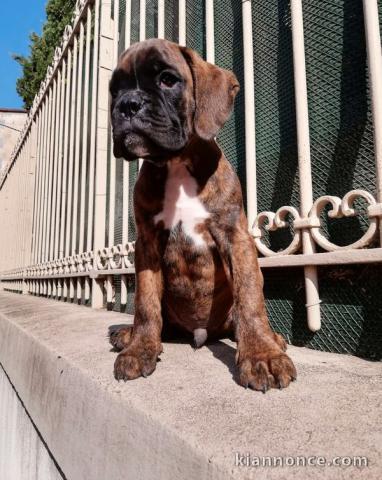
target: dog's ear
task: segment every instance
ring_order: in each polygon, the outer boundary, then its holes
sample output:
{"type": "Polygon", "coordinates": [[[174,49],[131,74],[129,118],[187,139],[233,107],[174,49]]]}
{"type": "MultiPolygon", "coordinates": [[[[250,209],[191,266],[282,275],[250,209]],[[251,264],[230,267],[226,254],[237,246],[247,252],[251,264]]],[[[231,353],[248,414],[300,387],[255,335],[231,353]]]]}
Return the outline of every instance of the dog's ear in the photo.
{"type": "Polygon", "coordinates": [[[195,109],[194,118],[194,129],[196,134],[202,139],[209,140],[215,137],[220,129],[228,119],[233,108],[234,99],[240,88],[239,83],[236,77],[232,72],[218,67],[203,60],[195,51],[185,47],[181,47],[181,52],[188,64],[192,74],[194,86],[195,109]]]}

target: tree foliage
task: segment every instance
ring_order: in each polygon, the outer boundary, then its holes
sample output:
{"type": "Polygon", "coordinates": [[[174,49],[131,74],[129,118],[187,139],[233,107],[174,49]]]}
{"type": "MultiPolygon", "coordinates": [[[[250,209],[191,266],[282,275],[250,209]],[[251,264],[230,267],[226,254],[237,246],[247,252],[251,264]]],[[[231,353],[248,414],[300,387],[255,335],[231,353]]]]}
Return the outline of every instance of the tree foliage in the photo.
{"type": "Polygon", "coordinates": [[[43,27],[41,36],[34,32],[30,36],[30,52],[28,56],[14,55],[14,59],[22,66],[22,75],[17,81],[16,86],[16,90],[23,100],[25,109],[29,109],[38,90],[41,82],[44,78],[48,67],[52,62],[55,49],[59,44],[66,25],[70,23],[76,0],[48,0],[46,7],[46,21],[43,27]]]}

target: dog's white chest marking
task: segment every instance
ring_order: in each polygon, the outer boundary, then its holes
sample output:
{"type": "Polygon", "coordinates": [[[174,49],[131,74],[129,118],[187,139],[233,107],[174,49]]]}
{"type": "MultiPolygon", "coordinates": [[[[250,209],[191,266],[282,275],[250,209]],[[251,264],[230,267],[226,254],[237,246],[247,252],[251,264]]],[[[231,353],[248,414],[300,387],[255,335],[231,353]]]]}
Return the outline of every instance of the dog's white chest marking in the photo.
{"type": "Polygon", "coordinates": [[[205,242],[202,235],[195,230],[196,226],[204,222],[210,215],[198,198],[197,191],[197,182],[188,171],[185,165],[178,163],[170,163],[168,169],[168,175],[165,187],[163,210],[154,217],[155,224],[162,220],[166,229],[174,229],[181,221],[181,226],[185,234],[192,239],[195,245],[200,246],[204,246],[205,242]]]}

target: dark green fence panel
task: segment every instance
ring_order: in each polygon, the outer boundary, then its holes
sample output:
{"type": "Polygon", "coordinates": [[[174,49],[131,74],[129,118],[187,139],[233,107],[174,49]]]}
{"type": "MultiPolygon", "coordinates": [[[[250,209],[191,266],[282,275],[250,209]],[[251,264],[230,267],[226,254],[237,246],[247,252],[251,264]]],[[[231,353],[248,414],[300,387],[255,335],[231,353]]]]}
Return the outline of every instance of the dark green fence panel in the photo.
{"type": "Polygon", "coordinates": [[[234,72],[239,80],[241,87],[240,91],[236,98],[234,110],[233,114],[220,133],[218,137],[218,143],[222,148],[227,158],[231,162],[240,178],[245,199],[246,172],[245,167],[244,107],[244,82],[243,59],[242,12],[241,2],[236,2],[229,0],[219,0],[214,6],[215,42],[215,63],[220,66],[234,72]]]}

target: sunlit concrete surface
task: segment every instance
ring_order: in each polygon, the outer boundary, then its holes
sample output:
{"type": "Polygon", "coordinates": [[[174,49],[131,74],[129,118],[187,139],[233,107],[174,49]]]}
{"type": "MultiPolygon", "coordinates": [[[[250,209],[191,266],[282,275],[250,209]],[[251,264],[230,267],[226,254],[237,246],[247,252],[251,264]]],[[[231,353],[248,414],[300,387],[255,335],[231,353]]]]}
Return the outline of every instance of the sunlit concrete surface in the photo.
{"type": "Polygon", "coordinates": [[[60,480],[62,477],[41,438],[12,386],[2,368],[0,368],[0,479],[9,480],[60,480]]]}
{"type": "Polygon", "coordinates": [[[62,472],[69,480],[214,479],[307,479],[311,478],[340,479],[359,478],[380,479],[382,471],[381,393],[382,389],[382,365],[353,357],[319,352],[301,348],[290,348],[289,352],[298,368],[298,380],[285,390],[274,390],[266,394],[245,390],[235,382],[236,372],[234,365],[235,345],[228,341],[214,343],[195,352],[187,343],[166,343],[157,369],[152,376],[125,383],[115,382],[112,373],[116,353],[110,351],[106,336],[108,326],[130,320],[126,315],[94,310],[29,296],[0,292],[0,361],[62,472]],[[263,456],[289,457],[324,457],[329,463],[335,457],[367,457],[369,466],[361,468],[332,466],[262,467],[235,465],[248,453],[251,460],[263,456]]]}

